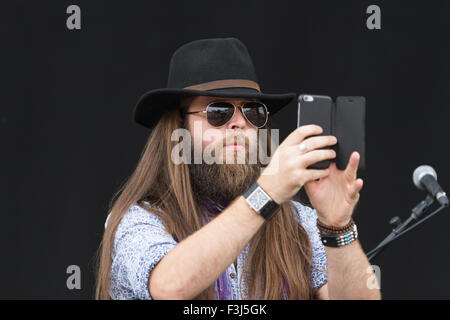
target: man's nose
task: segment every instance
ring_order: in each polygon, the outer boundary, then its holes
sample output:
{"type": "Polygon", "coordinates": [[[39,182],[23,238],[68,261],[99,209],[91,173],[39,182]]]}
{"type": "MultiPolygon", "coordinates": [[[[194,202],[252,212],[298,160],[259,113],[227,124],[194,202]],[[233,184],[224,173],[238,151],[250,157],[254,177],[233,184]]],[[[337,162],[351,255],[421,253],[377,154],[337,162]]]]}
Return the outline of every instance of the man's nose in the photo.
{"type": "Polygon", "coordinates": [[[236,108],[236,110],[232,118],[227,125],[227,128],[230,129],[246,129],[249,125],[248,121],[247,121],[242,112],[241,108],[236,108]]]}

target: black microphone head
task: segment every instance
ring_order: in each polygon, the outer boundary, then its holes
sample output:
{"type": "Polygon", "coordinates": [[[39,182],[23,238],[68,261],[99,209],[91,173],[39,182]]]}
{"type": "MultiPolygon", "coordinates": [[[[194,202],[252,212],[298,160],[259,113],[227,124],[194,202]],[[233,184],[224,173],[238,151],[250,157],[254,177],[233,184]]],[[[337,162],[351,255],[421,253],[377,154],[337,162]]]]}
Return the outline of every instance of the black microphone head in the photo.
{"type": "Polygon", "coordinates": [[[421,182],[422,178],[426,175],[430,175],[434,177],[435,180],[437,180],[437,175],[435,171],[431,166],[425,165],[421,165],[414,170],[413,175],[413,182],[416,187],[424,191],[424,187],[423,187],[421,182]]]}

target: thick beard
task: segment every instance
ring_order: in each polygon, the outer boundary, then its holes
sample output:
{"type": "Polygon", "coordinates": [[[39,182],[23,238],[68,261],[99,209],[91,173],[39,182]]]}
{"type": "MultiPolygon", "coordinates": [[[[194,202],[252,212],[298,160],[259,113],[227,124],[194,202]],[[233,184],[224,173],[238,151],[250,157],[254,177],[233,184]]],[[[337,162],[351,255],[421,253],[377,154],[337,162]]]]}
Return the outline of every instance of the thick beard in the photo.
{"type": "Polygon", "coordinates": [[[192,188],[194,193],[198,199],[208,198],[216,202],[221,203],[229,202],[245,192],[257,179],[261,172],[261,164],[207,164],[203,163],[201,164],[190,164],[189,169],[192,188]]]}
{"type": "MultiPolygon", "coordinates": [[[[189,165],[189,170],[192,189],[198,201],[207,198],[219,203],[226,203],[231,201],[246,191],[257,179],[261,175],[262,164],[258,158],[254,163],[250,161],[250,154],[257,154],[257,148],[253,145],[249,145],[249,138],[241,134],[236,134],[220,140],[209,145],[212,151],[211,155],[215,156],[218,149],[217,157],[223,159],[223,163],[206,163],[202,160],[201,164],[195,163],[189,165]],[[245,150],[235,153],[234,151],[224,150],[227,140],[226,138],[234,139],[235,143],[239,142],[245,144],[245,150]],[[217,145],[221,147],[216,150],[217,145]]],[[[193,145],[191,151],[194,152],[193,145]]]]}

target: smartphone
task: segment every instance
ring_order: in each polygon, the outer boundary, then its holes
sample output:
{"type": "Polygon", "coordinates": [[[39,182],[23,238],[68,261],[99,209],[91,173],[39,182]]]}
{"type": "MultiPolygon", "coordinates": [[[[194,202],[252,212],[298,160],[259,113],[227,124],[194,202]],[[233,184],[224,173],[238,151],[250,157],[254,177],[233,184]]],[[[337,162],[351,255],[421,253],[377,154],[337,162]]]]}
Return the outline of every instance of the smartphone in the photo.
{"type": "MultiPolygon", "coordinates": [[[[298,108],[297,127],[310,124],[316,124],[323,128],[323,133],[320,135],[331,135],[332,129],[332,122],[333,102],[331,97],[322,95],[302,94],[298,97],[298,108]]],[[[324,169],[329,167],[331,160],[324,160],[311,165],[306,169],[324,169]]],[[[334,148],[329,146],[322,149],[334,148]]]]}
{"type": "Polygon", "coordinates": [[[336,147],[336,165],[339,170],[344,170],[348,163],[350,156],[353,151],[357,151],[360,155],[360,159],[358,168],[363,169],[366,167],[365,161],[365,111],[366,101],[363,96],[341,96],[336,99],[335,121],[336,125],[334,131],[335,135],[338,140],[336,147]]]}

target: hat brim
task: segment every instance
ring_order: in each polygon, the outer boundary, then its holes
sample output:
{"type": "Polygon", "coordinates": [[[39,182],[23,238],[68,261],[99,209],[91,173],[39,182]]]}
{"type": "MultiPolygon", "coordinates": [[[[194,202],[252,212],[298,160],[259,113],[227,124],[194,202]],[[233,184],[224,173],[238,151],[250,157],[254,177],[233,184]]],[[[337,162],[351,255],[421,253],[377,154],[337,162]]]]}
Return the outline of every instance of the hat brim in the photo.
{"type": "Polygon", "coordinates": [[[134,121],[141,125],[151,129],[156,125],[163,114],[173,108],[179,107],[179,103],[180,99],[193,96],[229,97],[244,98],[254,98],[258,99],[268,107],[270,117],[297,97],[295,93],[273,94],[262,93],[252,89],[246,88],[232,88],[218,89],[203,91],[199,90],[163,88],[150,91],[141,96],[134,109],[134,121]]]}

